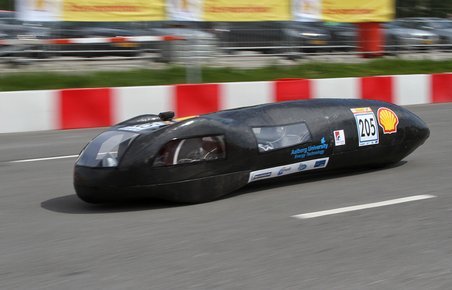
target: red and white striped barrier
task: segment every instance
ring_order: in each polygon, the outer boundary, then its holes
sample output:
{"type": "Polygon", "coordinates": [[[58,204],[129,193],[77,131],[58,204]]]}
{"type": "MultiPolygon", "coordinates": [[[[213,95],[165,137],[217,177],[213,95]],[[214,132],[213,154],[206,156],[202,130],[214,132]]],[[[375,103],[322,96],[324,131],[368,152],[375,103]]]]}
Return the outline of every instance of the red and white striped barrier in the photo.
{"type": "Polygon", "coordinates": [[[452,73],[426,75],[404,75],[349,78],[321,79],[285,79],[274,81],[197,84],[185,84],[162,86],[74,89],[36,91],[0,92],[0,133],[99,127],[108,126],[140,114],[155,113],[172,110],[180,117],[212,112],[224,109],[274,102],[303,99],[322,98],[344,98],[375,99],[405,105],[452,102],[452,73]]]}
{"type": "Polygon", "coordinates": [[[71,38],[49,39],[24,38],[12,39],[4,39],[0,40],[0,45],[56,45],[79,44],[87,44],[110,43],[137,42],[147,42],[164,41],[185,40],[185,38],[177,36],[165,35],[167,36],[133,36],[125,37],[121,36],[113,37],[102,37],[80,38],[71,38]]]}

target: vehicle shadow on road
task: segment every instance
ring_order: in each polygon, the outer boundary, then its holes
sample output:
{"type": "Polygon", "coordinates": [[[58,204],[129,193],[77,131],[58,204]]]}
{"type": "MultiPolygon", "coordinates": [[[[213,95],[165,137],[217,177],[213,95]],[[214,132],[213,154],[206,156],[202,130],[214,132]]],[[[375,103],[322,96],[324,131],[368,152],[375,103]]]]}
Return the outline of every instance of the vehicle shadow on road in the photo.
{"type": "Polygon", "coordinates": [[[148,199],[129,201],[118,203],[94,204],[89,204],[81,200],[74,194],[50,199],[42,202],[41,207],[47,210],[60,213],[77,214],[97,214],[108,213],[127,212],[151,210],[180,207],[185,205],[183,204],[174,203],[152,199],[148,199]]]}

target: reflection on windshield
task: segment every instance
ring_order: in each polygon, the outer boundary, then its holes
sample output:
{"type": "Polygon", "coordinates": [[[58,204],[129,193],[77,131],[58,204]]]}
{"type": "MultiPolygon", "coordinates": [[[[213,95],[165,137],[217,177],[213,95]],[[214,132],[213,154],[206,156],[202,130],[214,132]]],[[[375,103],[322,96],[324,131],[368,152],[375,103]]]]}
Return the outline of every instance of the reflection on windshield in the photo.
{"type": "Polygon", "coordinates": [[[108,131],[101,134],[89,143],[80,156],[76,165],[92,167],[116,167],[125,151],[133,140],[138,134],[130,132],[108,131]]]}
{"type": "Polygon", "coordinates": [[[256,127],[252,129],[256,137],[258,145],[259,152],[265,152],[287,147],[311,141],[311,135],[306,124],[304,123],[300,123],[296,124],[267,127],[256,127]]]}

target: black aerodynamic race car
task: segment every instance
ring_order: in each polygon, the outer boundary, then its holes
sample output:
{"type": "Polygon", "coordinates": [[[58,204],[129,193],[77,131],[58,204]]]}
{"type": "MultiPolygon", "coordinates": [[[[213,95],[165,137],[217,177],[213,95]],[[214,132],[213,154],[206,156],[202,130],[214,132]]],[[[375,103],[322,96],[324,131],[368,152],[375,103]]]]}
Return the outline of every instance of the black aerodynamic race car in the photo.
{"type": "Polygon", "coordinates": [[[320,99],[316,100],[281,102],[227,110],[183,119],[173,119],[174,113],[166,112],[155,115],[142,115],[115,125],[93,139],[82,151],[75,165],[74,184],[77,195],[86,202],[97,203],[147,197],[190,203],[207,202],[228,194],[250,183],[273,178],[365,166],[382,166],[398,162],[425,142],[430,133],[429,128],[420,118],[406,109],[389,103],[369,100],[337,99],[320,99]]]}

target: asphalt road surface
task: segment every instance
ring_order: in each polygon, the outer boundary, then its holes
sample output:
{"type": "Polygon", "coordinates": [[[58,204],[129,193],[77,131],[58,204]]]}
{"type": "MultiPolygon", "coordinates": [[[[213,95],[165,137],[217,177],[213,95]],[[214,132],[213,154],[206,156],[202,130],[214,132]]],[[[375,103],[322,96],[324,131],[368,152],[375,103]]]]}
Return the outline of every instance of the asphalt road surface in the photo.
{"type": "Polygon", "coordinates": [[[157,201],[103,206],[86,204],[76,198],[72,185],[73,157],[15,163],[9,161],[48,157],[76,155],[87,141],[100,130],[84,130],[0,135],[0,289],[293,289],[452,289],[452,103],[409,107],[429,124],[432,136],[425,144],[399,164],[388,169],[346,173],[267,185],[251,186],[228,198],[205,204],[183,206],[157,201]],[[337,209],[336,213],[307,219],[293,217],[296,215],[337,209]],[[343,207],[357,206],[361,210],[345,211],[343,207]]]}

